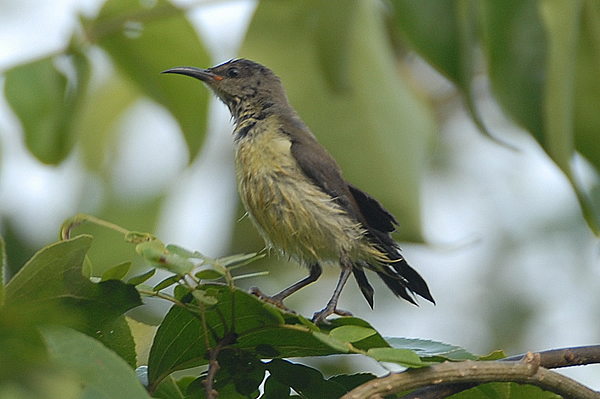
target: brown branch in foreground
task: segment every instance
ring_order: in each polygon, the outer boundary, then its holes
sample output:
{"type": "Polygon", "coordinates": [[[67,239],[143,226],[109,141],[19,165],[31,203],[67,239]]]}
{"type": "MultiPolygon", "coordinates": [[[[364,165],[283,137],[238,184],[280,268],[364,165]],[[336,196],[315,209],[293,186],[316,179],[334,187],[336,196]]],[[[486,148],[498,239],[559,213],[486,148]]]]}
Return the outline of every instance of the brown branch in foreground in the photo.
{"type": "MultiPolygon", "coordinates": [[[[540,366],[549,369],[600,363],[600,345],[592,345],[590,346],[576,347],[557,349],[539,352],[540,358],[540,366]]],[[[459,383],[457,384],[450,384],[424,387],[416,390],[402,397],[404,399],[442,399],[457,393],[471,388],[478,385],[474,383],[459,383]]],[[[509,361],[516,361],[523,360],[526,355],[522,354],[498,360],[502,362],[509,361]]]]}
{"type": "MultiPolygon", "coordinates": [[[[591,345],[589,346],[574,347],[550,350],[539,352],[540,358],[540,366],[549,369],[600,363],[600,345],[591,345]]],[[[521,360],[527,355],[517,355],[500,360],[503,361],[516,361],[521,360]]]]}
{"type": "Polygon", "coordinates": [[[209,365],[208,372],[206,378],[201,382],[205,389],[207,399],[215,399],[218,397],[218,393],[213,387],[214,381],[216,374],[220,367],[218,363],[217,358],[221,350],[225,347],[229,345],[234,344],[237,340],[237,334],[233,332],[227,332],[217,343],[214,349],[209,351],[209,365]]]}
{"type": "Polygon", "coordinates": [[[393,373],[386,377],[370,381],[356,388],[341,398],[344,399],[376,399],[392,394],[425,386],[447,384],[478,384],[490,382],[512,382],[535,385],[541,388],[558,394],[567,399],[600,399],[600,394],[582,385],[571,379],[540,366],[540,355],[529,352],[522,361],[469,361],[454,363],[447,362],[418,369],[413,369],[400,373],[393,373]]]}

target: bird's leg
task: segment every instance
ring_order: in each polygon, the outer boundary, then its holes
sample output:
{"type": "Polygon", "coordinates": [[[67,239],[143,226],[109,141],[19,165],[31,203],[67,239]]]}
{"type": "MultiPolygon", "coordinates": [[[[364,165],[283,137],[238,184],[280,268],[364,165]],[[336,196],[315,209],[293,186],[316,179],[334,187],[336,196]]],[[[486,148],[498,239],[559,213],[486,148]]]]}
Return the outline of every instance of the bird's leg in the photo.
{"type": "Polygon", "coordinates": [[[352,264],[343,256],[340,265],[342,269],[335,289],[330,299],[325,308],[313,315],[312,322],[316,324],[323,322],[327,323],[326,318],[332,314],[338,314],[342,316],[349,316],[353,315],[349,312],[337,309],[337,304],[343,288],[352,272],[352,264]]]}
{"type": "Polygon", "coordinates": [[[250,289],[250,293],[257,296],[263,300],[288,311],[293,312],[292,310],[287,308],[283,303],[283,300],[300,289],[316,281],[322,273],[322,268],[319,263],[314,263],[309,266],[309,275],[305,278],[295,283],[289,287],[272,296],[265,295],[257,287],[253,287],[250,289]]]}

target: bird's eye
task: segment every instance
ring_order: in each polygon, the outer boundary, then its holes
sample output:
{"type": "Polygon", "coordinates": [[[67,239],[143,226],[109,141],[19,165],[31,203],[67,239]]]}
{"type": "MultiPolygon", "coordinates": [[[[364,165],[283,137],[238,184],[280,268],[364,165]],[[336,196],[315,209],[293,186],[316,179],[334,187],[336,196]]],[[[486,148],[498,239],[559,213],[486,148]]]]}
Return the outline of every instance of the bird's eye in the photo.
{"type": "Polygon", "coordinates": [[[239,69],[235,67],[232,67],[228,69],[227,72],[228,77],[233,78],[235,78],[239,76],[240,75],[240,71],[239,69]]]}

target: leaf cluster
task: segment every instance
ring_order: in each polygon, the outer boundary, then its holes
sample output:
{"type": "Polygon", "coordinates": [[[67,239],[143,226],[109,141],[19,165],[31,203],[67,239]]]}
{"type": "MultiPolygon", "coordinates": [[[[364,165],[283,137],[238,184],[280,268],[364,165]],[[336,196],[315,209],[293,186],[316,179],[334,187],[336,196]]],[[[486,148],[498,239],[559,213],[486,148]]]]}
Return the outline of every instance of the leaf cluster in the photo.
{"type": "MultiPolygon", "coordinates": [[[[61,230],[62,240],[40,250],[0,291],[3,301],[0,313],[0,350],[3,355],[0,370],[0,397],[13,388],[22,397],[54,398],[59,397],[114,397],[184,399],[224,397],[229,398],[274,398],[299,397],[313,399],[348,397],[356,389],[378,379],[370,373],[347,374],[325,377],[319,370],[286,359],[334,355],[363,355],[383,364],[392,363],[410,370],[427,370],[453,362],[474,371],[480,361],[482,368],[505,356],[499,351],[480,358],[459,347],[427,340],[382,337],[367,321],[352,317],[341,317],[317,326],[301,315],[279,308],[235,286],[234,279],[248,277],[243,274],[233,275],[233,271],[261,257],[256,254],[236,255],[215,259],[172,245],[165,245],[151,234],[130,231],[94,217],[80,214],[66,221],[61,230]],[[119,231],[149,267],[149,271],[136,276],[129,276],[130,260],[118,263],[98,277],[94,277],[94,259],[88,256],[94,237],[84,234],[70,238],[74,225],[97,224],[119,231]],[[144,296],[160,298],[173,304],[151,338],[149,357],[142,365],[136,355],[136,345],[141,345],[144,338],[124,316],[129,310],[142,305],[144,296]],[[169,277],[153,285],[145,284],[158,268],[168,271],[169,277]]],[[[546,398],[552,396],[538,388],[522,388],[504,383],[481,386],[464,398],[475,398],[483,392],[506,392],[497,397],[514,398],[546,398]]],[[[463,371],[450,368],[446,373],[464,376],[463,371]]],[[[530,370],[529,366],[515,363],[519,369],[530,370]]],[[[512,376],[519,382],[528,376],[512,376]]]]}

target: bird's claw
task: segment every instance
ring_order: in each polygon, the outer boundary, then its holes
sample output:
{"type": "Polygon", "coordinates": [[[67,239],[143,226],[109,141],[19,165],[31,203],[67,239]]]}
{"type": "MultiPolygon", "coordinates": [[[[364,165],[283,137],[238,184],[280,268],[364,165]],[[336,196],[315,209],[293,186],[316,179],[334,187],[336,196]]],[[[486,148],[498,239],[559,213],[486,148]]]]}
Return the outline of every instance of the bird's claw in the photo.
{"type": "Polygon", "coordinates": [[[283,304],[283,300],[275,296],[269,296],[265,294],[257,287],[250,287],[249,293],[256,296],[260,299],[281,309],[292,314],[296,314],[296,312],[288,308],[283,304]]]}
{"type": "Polygon", "coordinates": [[[322,310],[313,314],[312,322],[316,325],[320,323],[327,324],[331,324],[326,318],[333,314],[336,314],[342,316],[352,316],[352,313],[348,311],[342,310],[335,308],[331,308],[328,306],[322,310]]]}

